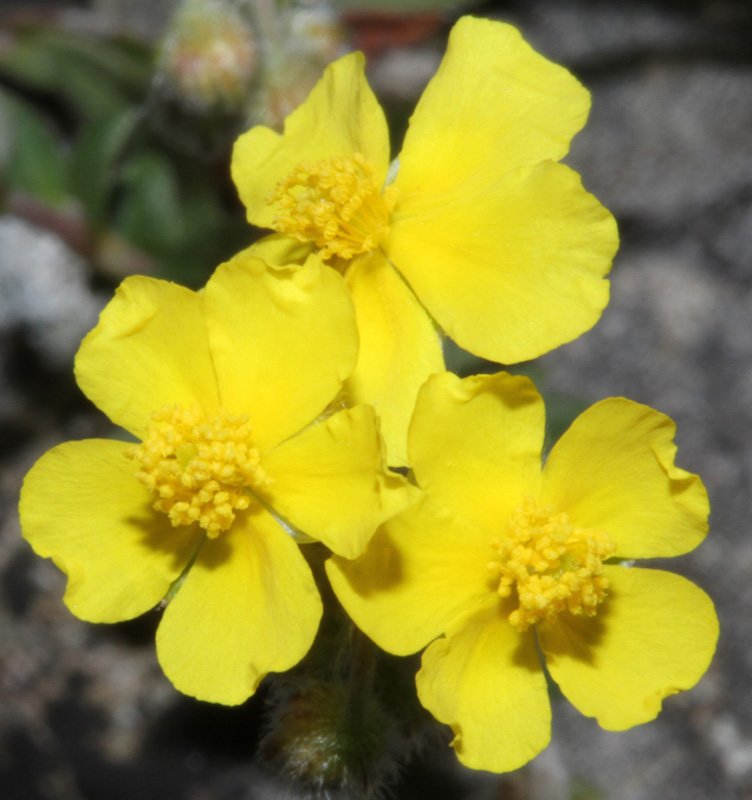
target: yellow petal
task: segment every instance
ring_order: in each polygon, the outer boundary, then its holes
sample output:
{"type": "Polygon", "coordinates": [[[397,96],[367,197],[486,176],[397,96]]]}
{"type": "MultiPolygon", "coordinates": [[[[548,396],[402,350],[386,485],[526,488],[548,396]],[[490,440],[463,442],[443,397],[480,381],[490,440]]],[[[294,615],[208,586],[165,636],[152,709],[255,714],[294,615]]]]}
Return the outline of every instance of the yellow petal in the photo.
{"type": "Polygon", "coordinates": [[[273,268],[244,251],[217,269],[203,293],[210,343],[222,404],[231,413],[248,413],[255,430],[256,441],[261,449],[268,448],[300,430],[316,418],[333,399],[354,367],[357,351],[357,335],[352,304],[341,276],[312,255],[303,267],[273,268]]]}
{"type": "Polygon", "coordinates": [[[157,654],[164,672],[178,690],[201,700],[229,705],[240,704],[252,694],[266,673],[288,670],[301,660],[312,644],[322,612],[321,602],[310,570],[298,547],[266,511],[258,509],[237,520],[232,529],[215,539],[207,539],[183,584],[166,609],[157,633],[157,654]]]}
{"type": "Polygon", "coordinates": [[[275,267],[285,267],[293,265],[303,265],[315,247],[310,243],[305,243],[281,234],[271,234],[258,240],[244,251],[246,256],[260,259],[268,265],[275,267]]]}
{"type": "Polygon", "coordinates": [[[240,136],[235,144],[231,166],[232,176],[251,223],[263,227],[271,227],[276,212],[267,202],[277,183],[284,178],[300,163],[310,163],[336,156],[360,153],[375,167],[379,183],[383,182],[389,162],[389,141],[385,117],[365,78],[363,54],[351,53],[330,64],[304,103],[286,119],[284,131],[281,135],[263,126],[257,126],[240,136]]]}
{"type": "Polygon", "coordinates": [[[264,456],[264,468],[273,482],[265,494],[267,501],[274,511],[306,534],[323,542],[334,552],[349,558],[358,556],[381,523],[406,507],[411,500],[413,490],[402,477],[385,469],[381,439],[376,416],[371,407],[361,406],[338,412],[321,423],[313,425],[264,456]]]}
{"type": "Polygon", "coordinates": [[[411,119],[400,158],[400,168],[396,183],[404,200],[412,200],[413,195],[434,195],[464,192],[464,186],[470,182],[482,184],[520,166],[531,165],[545,159],[558,160],[567,153],[571,138],[584,125],[590,106],[589,94],[569,72],[536,53],[511,25],[464,16],[453,28],[442,64],[423,94],[411,119]]]}
{"type": "Polygon", "coordinates": [[[554,447],[548,458],[544,474],[544,497],[557,508],[568,513],[573,524],[605,531],[616,545],[616,555],[627,558],[641,558],[674,556],[693,550],[706,536],[709,508],[707,494],[700,478],[675,466],[675,425],[670,418],[648,407],[623,398],[609,398],[594,405],[579,416],[554,447]]]}
{"type": "Polygon", "coordinates": [[[419,502],[383,525],[373,538],[363,556],[355,561],[334,557],[327,562],[327,573],[336,595],[355,623],[384,650],[399,655],[406,655],[417,651],[446,630],[453,620],[476,605],[489,594],[487,566],[491,552],[487,539],[469,524],[463,516],[436,505],[425,495],[419,502]]]}
{"type": "Polygon", "coordinates": [[[414,474],[420,487],[429,492],[437,501],[467,518],[490,540],[502,533],[504,522],[525,496],[537,494],[541,475],[541,453],[545,425],[543,403],[530,379],[502,373],[460,379],[451,373],[441,373],[430,378],[419,394],[409,434],[409,449],[414,474]]]}
{"type": "Polygon", "coordinates": [[[604,572],[611,584],[608,597],[596,617],[560,617],[555,624],[539,626],[539,638],[550,674],[573,705],[584,714],[596,718],[601,726],[609,730],[623,730],[654,719],[659,712],[664,698],[695,685],[707,669],[714,651],[718,635],[718,621],[711,601],[703,591],[682,577],[664,571],[607,566],[604,572]]]}
{"type": "Polygon", "coordinates": [[[422,667],[416,678],[419,700],[438,720],[451,726],[455,735],[452,744],[460,761],[470,768],[498,772],[514,770],[531,760],[546,747],[550,738],[550,704],[544,676],[540,668],[533,635],[520,636],[498,611],[498,600],[493,600],[456,624],[446,638],[435,641],[424,653],[422,667]]]}
{"type": "Polygon", "coordinates": [[[135,476],[135,464],[125,456],[129,445],[109,440],[86,440],[59,445],[41,457],[26,476],[21,494],[20,513],[23,534],[38,555],[49,558],[69,577],[64,602],[77,617],[92,622],[114,622],[133,618],[152,608],[164,597],[173,581],[179,576],[198,546],[202,533],[192,528],[172,528],[167,517],[152,510],[148,493],[135,476]]]}
{"type": "Polygon", "coordinates": [[[76,379],[83,392],[115,423],[141,438],[153,412],[167,405],[178,404],[188,407],[199,404],[209,413],[216,409],[218,397],[199,294],[169,282],[138,276],[125,279],[101,314],[98,324],[84,339],[76,357],[75,366],[76,379]]]}
{"type": "Polygon", "coordinates": [[[360,347],[356,369],[346,383],[346,390],[352,403],[371,403],[379,414],[390,466],[403,466],[407,464],[407,429],[419,388],[430,375],[445,369],[440,338],[430,318],[401,278],[388,263],[382,253],[378,252],[355,260],[347,270],[345,277],[354,304],[360,340],[360,347]]]}
{"type": "Polygon", "coordinates": [[[582,186],[578,175],[563,165],[545,162],[533,168],[523,168],[509,173],[478,192],[469,187],[454,199],[441,195],[421,197],[396,209],[386,253],[397,269],[403,274],[421,302],[450,337],[472,353],[500,363],[513,363],[533,358],[575,338],[594,325],[608,301],[609,286],[606,280],[618,239],[613,218],[582,186]]]}

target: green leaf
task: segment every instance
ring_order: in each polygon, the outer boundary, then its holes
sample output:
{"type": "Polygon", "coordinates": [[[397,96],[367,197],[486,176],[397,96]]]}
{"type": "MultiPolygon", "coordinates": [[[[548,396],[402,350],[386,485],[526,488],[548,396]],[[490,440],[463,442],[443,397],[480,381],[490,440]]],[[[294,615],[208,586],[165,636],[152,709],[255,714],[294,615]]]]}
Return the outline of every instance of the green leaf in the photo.
{"type": "Polygon", "coordinates": [[[107,200],[118,178],[118,160],[140,121],[140,115],[137,111],[131,110],[123,114],[117,114],[106,119],[90,121],[83,126],[72,150],[70,168],[70,182],[72,191],[82,203],[90,220],[100,225],[106,220],[108,212],[107,200]]]}
{"type": "Polygon", "coordinates": [[[175,168],[166,157],[155,151],[141,151],[133,156],[124,166],[122,173],[121,199],[116,214],[116,227],[125,238],[150,253],[162,258],[169,256],[186,236],[186,228],[181,206],[179,183],[175,168]]]}
{"type": "Polygon", "coordinates": [[[211,168],[205,168],[190,159],[182,159],[154,150],[143,150],[131,156],[123,167],[114,217],[116,229],[122,237],[159,261],[156,271],[161,276],[192,286],[202,286],[215,267],[249,242],[249,228],[240,209],[234,215],[226,210],[220,199],[220,191],[211,168]]]}
{"type": "Polygon", "coordinates": [[[9,188],[27,193],[52,205],[61,205],[68,197],[68,178],[67,155],[63,142],[49,122],[30,105],[5,93],[0,93],[0,109],[5,117],[9,135],[9,145],[4,177],[9,188]]]}
{"type": "Polygon", "coordinates": [[[69,32],[46,29],[37,29],[18,34],[12,45],[0,53],[0,71],[31,88],[61,95],[78,112],[91,119],[110,117],[145,95],[151,75],[151,51],[116,41],[99,39],[69,32]]]}

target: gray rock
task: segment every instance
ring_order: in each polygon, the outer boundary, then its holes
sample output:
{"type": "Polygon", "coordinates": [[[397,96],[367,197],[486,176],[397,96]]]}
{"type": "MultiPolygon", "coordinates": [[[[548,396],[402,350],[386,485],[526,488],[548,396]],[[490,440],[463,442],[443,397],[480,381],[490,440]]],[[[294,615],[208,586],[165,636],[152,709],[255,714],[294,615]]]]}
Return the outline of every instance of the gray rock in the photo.
{"type": "Polygon", "coordinates": [[[560,62],[579,65],[592,64],[599,66],[633,58],[637,55],[650,51],[666,52],[673,49],[693,47],[713,41],[717,38],[703,26],[698,26],[692,17],[658,3],[626,2],[621,4],[592,2],[578,0],[554,3],[549,0],[533,0],[520,9],[514,17],[530,40],[540,51],[560,62]]]}
{"type": "Polygon", "coordinates": [[[95,323],[104,299],[93,294],[88,285],[86,264],[55,235],[17,218],[6,216],[0,218],[0,335],[9,333],[14,329],[23,328],[34,348],[50,367],[61,367],[70,362],[83,336],[95,323]]]}
{"type": "Polygon", "coordinates": [[[665,226],[670,230],[698,217],[704,207],[732,198],[752,184],[752,70],[750,66],[698,63],[686,64],[647,63],[632,71],[590,83],[594,107],[586,129],[574,139],[569,163],[584,174],[586,184],[619,218],[639,218],[652,227],[665,226]]]}

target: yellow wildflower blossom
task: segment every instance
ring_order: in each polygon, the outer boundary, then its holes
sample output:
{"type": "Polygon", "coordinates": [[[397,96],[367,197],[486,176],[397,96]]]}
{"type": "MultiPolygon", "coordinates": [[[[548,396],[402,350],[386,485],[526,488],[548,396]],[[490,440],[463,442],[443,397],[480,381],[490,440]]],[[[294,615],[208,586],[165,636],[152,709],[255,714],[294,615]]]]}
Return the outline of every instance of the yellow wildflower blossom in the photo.
{"type": "Polygon", "coordinates": [[[440,343],[433,320],[464,349],[495,362],[513,363],[534,358],[580,335],[596,323],[608,300],[607,274],[618,242],[614,219],[582,186],[577,173],[557,162],[567,153],[572,136],[584,125],[589,108],[589,94],[570,73],[533,51],[512,25],[464,16],[453,28],[444,60],[415,108],[400,156],[391,166],[386,119],[365,79],[363,54],[350,54],[331,64],[306,101],[288,117],[282,134],[258,125],[237,139],[231,169],[250,222],[277,232],[257,245],[267,258],[289,259],[291,252],[318,251],[331,265],[343,271],[354,301],[361,340],[358,364],[346,387],[355,401],[372,403],[381,415],[391,463],[406,464],[406,429],[419,387],[430,374],[444,369],[440,343]]]}
{"type": "Polygon", "coordinates": [[[545,421],[542,401],[529,379],[501,374],[463,379],[444,373],[432,377],[420,391],[408,438],[416,482],[424,490],[421,501],[381,526],[362,557],[354,561],[333,557],[326,566],[335,592],[354,621],[383,649],[402,656],[427,646],[416,681],[421,704],[455,731],[453,746],[461,762],[473,768],[504,772],[521,766],[546,747],[550,737],[550,704],[539,651],[552,678],[575,707],[610,730],[622,730],[655,718],[666,696],[694,686],[709,665],[719,633],[712,601],[689,580],[662,570],[631,567],[622,560],[674,556],[693,550],[707,533],[708,500],[700,478],[675,466],[674,424],[667,416],[623,398],[608,398],[582,413],[560,439],[541,468],[545,421]]]}
{"type": "Polygon", "coordinates": [[[356,362],[357,338],[353,309],[342,278],[313,256],[301,267],[272,269],[243,253],[219,268],[200,293],[157,279],[128,277],[82,344],[76,359],[76,377],[84,393],[117,424],[138,438],[139,444],[97,439],[63,443],[42,456],[24,480],[20,506],[23,534],[39,555],[51,558],[69,576],[64,600],[74,615],[91,622],[115,622],[141,615],[169,596],[157,634],[157,658],[176,688],[199,699],[228,704],[244,702],[267,672],[290,669],[307,653],[323,611],[314,579],[291,531],[300,530],[343,556],[357,556],[379,524],[408,501],[406,482],[384,469],[381,437],[373,409],[362,406],[323,415],[356,362]]]}

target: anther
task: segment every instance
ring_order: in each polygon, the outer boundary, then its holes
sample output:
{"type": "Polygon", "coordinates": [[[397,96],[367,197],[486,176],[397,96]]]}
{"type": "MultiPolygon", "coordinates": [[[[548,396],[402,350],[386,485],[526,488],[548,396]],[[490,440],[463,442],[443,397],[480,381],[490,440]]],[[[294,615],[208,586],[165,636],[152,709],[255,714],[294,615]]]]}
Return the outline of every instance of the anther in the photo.
{"type": "Polygon", "coordinates": [[[393,187],[381,188],[377,182],[373,166],[358,152],[351,156],[325,159],[314,164],[299,164],[286,178],[279,182],[267,202],[278,211],[272,227],[276,230],[299,240],[314,243],[323,259],[336,257],[348,260],[355,256],[376,249],[389,234],[389,217],[396,201],[396,191],[393,187]]]}
{"type": "Polygon", "coordinates": [[[593,616],[607,595],[608,579],[602,575],[603,562],[614,553],[614,545],[605,533],[573,526],[565,513],[554,513],[553,509],[539,506],[529,497],[512,515],[507,524],[507,536],[490,543],[497,556],[487,567],[491,580],[498,580],[496,590],[501,597],[508,598],[516,591],[519,606],[509,614],[508,621],[522,632],[540,621],[551,621],[563,612],[593,616]]]}
{"type": "Polygon", "coordinates": [[[142,443],[132,448],[128,454],[139,466],[136,476],[156,497],[153,507],[167,515],[174,526],[198,523],[212,538],[232,526],[237,512],[249,507],[251,500],[250,490],[266,487],[270,482],[259,462],[259,454],[253,440],[251,426],[246,416],[232,415],[224,411],[208,419],[199,408],[185,409],[176,406],[165,408],[155,413],[142,443]]]}

